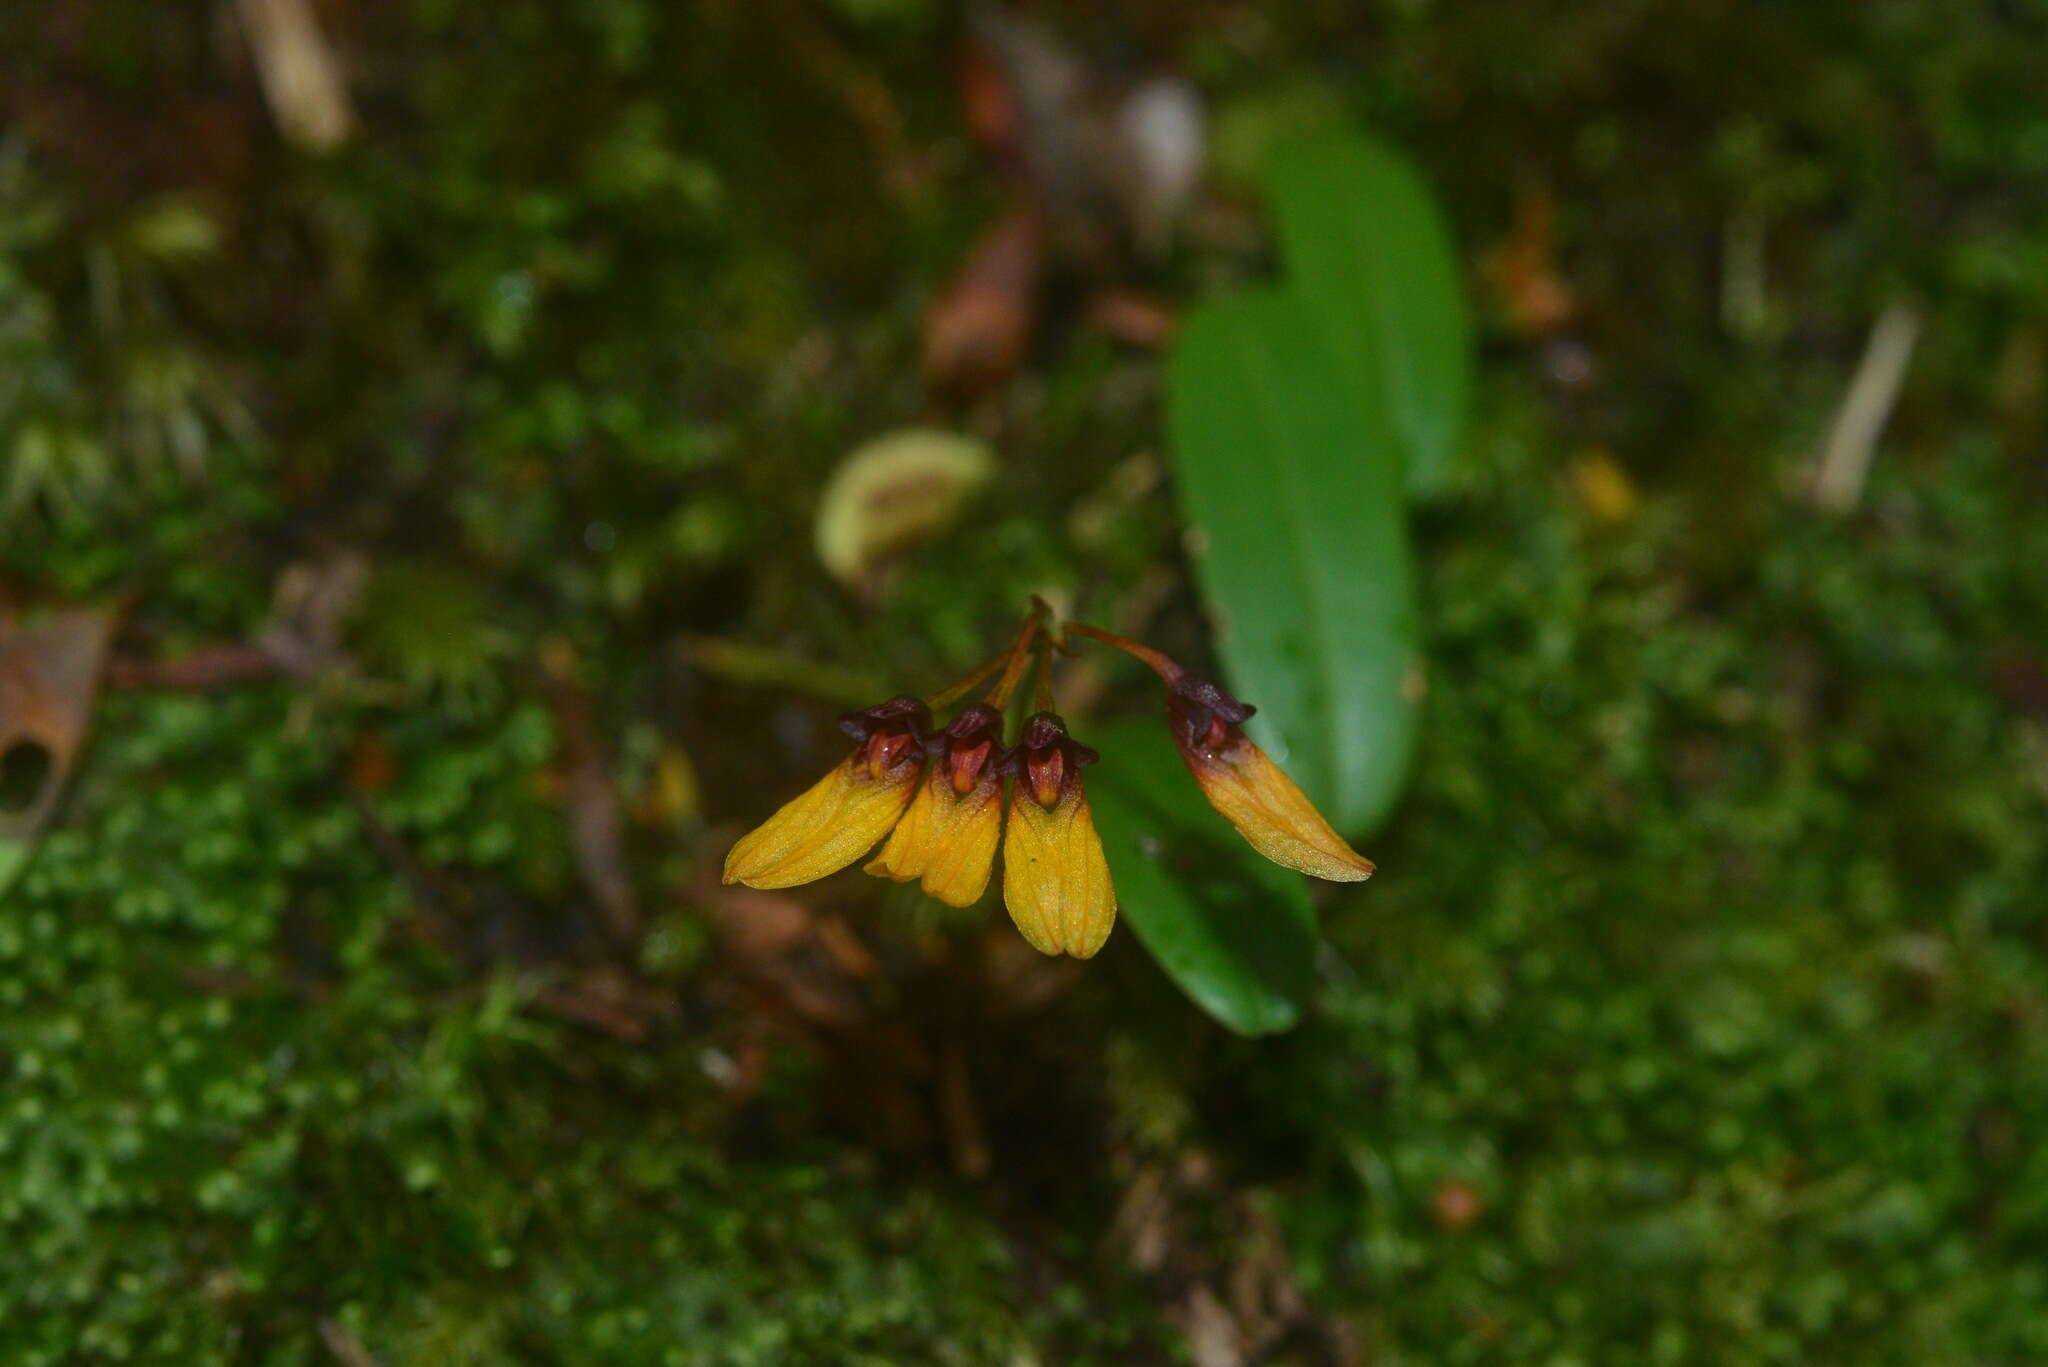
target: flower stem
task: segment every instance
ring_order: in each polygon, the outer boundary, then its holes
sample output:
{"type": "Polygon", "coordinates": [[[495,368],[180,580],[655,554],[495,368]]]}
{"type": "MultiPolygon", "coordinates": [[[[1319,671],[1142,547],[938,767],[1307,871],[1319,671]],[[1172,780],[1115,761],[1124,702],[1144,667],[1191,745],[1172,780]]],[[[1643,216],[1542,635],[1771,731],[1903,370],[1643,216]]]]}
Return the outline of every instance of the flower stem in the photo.
{"type": "Polygon", "coordinates": [[[1174,660],[1158,651],[1105,630],[1082,623],[1070,621],[1064,624],[1065,631],[1090,637],[1123,651],[1137,658],[1154,670],[1165,683],[1171,685],[1180,679],[1184,671],[1174,660]]]}
{"type": "Polygon", "coordinates": [[[1040,642],[1038,649],[1038,670],[1034,687],[1033,712],[1056,713],[1057,709],[1052,691],[1051,682],[1053,647],[1051,641],[1040,642]]]}
{"type": "Polygon", "coordinates": [[[1039,629],[1044,610],[1043,604],[1035,604],[1025,621],[1009,653],[1003,674],[988,696],[988,703],[1000,711],[1006,707],[1030,659],[1030,646],[1039,629]]]}
{"type": "Polygon", "coordinates": [[[1006,650],[988,660],[963,679],[932,695],[926,701],[934,711],[943,709],[986,680],[1005,664],[1010,657],[1010,652],[1006,650]]]}

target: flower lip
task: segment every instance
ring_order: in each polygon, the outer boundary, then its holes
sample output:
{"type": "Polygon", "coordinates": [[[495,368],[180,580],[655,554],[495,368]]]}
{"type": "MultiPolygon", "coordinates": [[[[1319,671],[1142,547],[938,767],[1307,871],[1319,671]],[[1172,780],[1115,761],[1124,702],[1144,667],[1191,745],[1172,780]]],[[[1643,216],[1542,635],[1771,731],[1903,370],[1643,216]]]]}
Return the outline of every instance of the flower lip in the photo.
{"type": "Polygon", "coordinates": [[[1078,783],[1080,770],[1099,761],[1100,753],[1071,739],[1062,718],[1051,712],[1037,712],[1025,722],[1018,745],[1009,750],[1001,761],[1002,771],[1019,777],[1020,783],[1041,806],[1050,808],[1057,804],[1070,784],[1078,783]]]}
{"type": "Polygon", "coordinates": [[[1243,702],[1211,681],[1191,674],[1184,674],[1170,685],[1169,713],[1176,738],[1184,748],[1214,749],[1226,742],[1229,731],[1254,715],[1258,709],[1243,702]]]}
{"type": "Polygon", "coordinates": [[[983,702],[966,708],[941,731],[933,734],[927,743],[927,752],[940,761],[949,774],[955,792],[963,796],[973,789],[992,760],[999,765],[1002,755],[1002,714],[995,708],[983,702]]]}
{"type": "Polygon", "coordinates": [[[931,716],[929,706],[920,699],[906,694],[868,708],[843,714],[839,720],[841,730],[857,742],[856,754],[864,753],[870,776],[877,780],[896,771],[906,760],[914,760],[921,764],[929,751],[931,716]]]}

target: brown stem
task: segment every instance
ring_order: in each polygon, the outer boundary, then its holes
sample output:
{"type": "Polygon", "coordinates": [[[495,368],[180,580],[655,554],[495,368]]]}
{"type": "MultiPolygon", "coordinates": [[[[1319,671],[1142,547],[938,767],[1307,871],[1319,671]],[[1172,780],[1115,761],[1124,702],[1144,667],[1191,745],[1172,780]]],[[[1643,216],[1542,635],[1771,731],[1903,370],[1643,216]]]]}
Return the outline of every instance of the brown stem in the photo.
{"type": "Polygon", "coordinates": [[[1036,603],[1027,617],[1011,650],[1002,676],[988,697],[988,703],[999,711],[1005,708],[1030,658],[1030,646],[1039,629],[1044,613],[1044,605],[1036,603]]]}
{"type": "Polygon", "coordinates": [[[1052,658],[1052,644],[1048,641],[1041,643],[1038,649],[1038,670],[1034,688],[1033,711],[1054,714],[1057,710],[1051,686],[1052,658]]]}
{"type": "Polygon", "coordinates": [[[1010,652],[1005,650],[984,663],[963,679],[932,695],[925,701],[935,711],[942,709],[958,699],[988,678],[1004,665],[1010,657],[1010,652]]]}
{"type": "Polygon", "coordinates": [[[205,645],[183,656],[169,659],[141,659],[122,656],[108,662],[107,681],[114,688],[147,688],[186,691],[207,691],[257,679],[274,678],[281,672],[275,658],[259,646],[235,642],[205,645]]]}
{"type": "Polygon", "coordinates": [[[1158,651],[1103,629],[1076,622],[1068,622],[1063,629],[1101,641],[1137,658],[1153,669],[1166,684],[1171,685],[1180,679],[1184,671],[1175,661],[1158,651]]]}

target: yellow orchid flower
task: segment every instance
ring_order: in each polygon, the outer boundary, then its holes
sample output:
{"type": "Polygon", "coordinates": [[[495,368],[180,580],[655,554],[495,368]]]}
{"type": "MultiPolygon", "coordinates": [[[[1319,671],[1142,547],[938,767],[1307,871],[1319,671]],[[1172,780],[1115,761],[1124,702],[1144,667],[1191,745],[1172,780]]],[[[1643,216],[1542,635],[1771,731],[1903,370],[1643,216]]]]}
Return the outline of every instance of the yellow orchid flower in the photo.
{"type": "Polygon", "coordinates": [[[1024,939],[1042,953],[1087,959],[1101,950],[1117,919],[1116,893],[1080,774],[1100,756],[1072,739],[1054,707],[1050,681],[1053,653],[1067,651],[1066,631],[1106,642],[1147,662],[1168,686],[1170,728],[1187,767],[1214,808],[1264,857],[1312,876],[1337,881],[1365,880],[1375,867],[1340,837],[1296,785],[1240,728],[1255,709],[1151,648],[1081,623],[1046,629],[1042,602],[1025,620],[1013,647],[928,703],[906,694],[840,719],[857,745],[841,764],[731,847],[723,880],[766,890],[790,887],[840,871],[888,837],[865,871],[901,882],[919,881],[925,894],[959,908],[984,896],[1001,842],[1004,904],[1024,939]],[[1036,705],[1015,747],[1003,749],[1003,714],[1041,635],[1036,705]],[[963,708],[941,732],[931,730],[933,708],[949,705],[1001,669],[985,701],[963,708]]]}
{"type": "Polygon", "coordinates": [[[1169,726],[1183,759],[1208,800],[1263,857],[1306,874],[1332,881],[1361,881],[1371,876],[1376,866],[1342,839],[1289,776],[1240,728],[1257,710],[1209,681],[1188,673],[1164,653],[1084,623],[1067,623],[1064,630],[1102,641],[1138,658],[1154,670],[1167,685],[1169,726]]]}
{"type": "Polygon", "coordinates": [[[906,695],[842,717],[841,725],[858,743],[852,753],[815,785],[791,801],[733,846],[724,863],[723,882],[763,889],[785,888],[819,879],[857,860],[894,827],[912,800],[926,757],[924,747],[931,711],[923,701],[906,695]]]}
{"type": "Polygon", "coordinates": [[[1256,710],[1205,679],[1184,673],[1170,685],[1169,722],[1183,760],[1211,803],[1263,857],[1306,874],[1332,881],[1360,881],[1372,876],[1375,866],[1340,837],[1289,776],[1239,728],[1256,710]]]}
{"type": "Polygon", "coordinates": [[[1004,847],[1004,897],[1011,918],[1028,943],[1041,952],[1089,959],[1102,947],[1115,923],[1116,901],[1107,862],[1094,824],[1079,770],[1099,759],[1098,753],[1069,739],[1063,721],[1051,712],[1039,712],[1028,720],[1009,764],[1015,776],[1004,847]]]}
{"type": "Polygon", "coordinates": [[[920,879],[924,893],[955,907],[968,907],[980,899],[991,877],[1001,827],[1002,807],[1002,716],[996,708],[984,703],[965,708],[943,732],[942,746],[908,810],[879,855],[865,867],[866,872],[904,882],[920,879]]]}

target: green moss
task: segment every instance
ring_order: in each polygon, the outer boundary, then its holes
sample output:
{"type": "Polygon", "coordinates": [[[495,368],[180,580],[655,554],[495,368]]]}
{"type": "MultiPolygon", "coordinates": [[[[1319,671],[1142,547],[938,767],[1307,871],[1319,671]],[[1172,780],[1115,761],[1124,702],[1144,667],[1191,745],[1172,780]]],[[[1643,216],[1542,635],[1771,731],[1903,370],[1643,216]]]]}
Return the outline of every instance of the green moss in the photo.
{"type": "MultiPolygon", "coordinates": [[[[370,136],[331,159],[288,156],[169,9],[122,0],[78,33],[36,30],[22,46],[109,124],[40,123],[1,159],[0,577],[36,592],[132,602],[121,650],[151,656],[262,630],[279,570],[350,546],[383,570],[347,633],[364,678],[105,697],[70,807],[0,911],[0,1363],[325,1364],[328,1320],[386,1363],[1146,1363],[1185,1360],[1185,1296],[1246,1259],[1244,1229],[1271,1214],[1309,1306],[1274,1360],[1445,1363],[2028,1362],[2048,1357],[2047,727],[2028,683],[2048,630],[2038,328],[2047,295],[2038,32],[1943,3],[1794,4],[1736,23],[1719,7],[1263,6],[1256,22],[1189,23],[1180,5],[1131,12],[1216,98],[1371,117],[1431,169],[1473,262],[1510,231],[1512,186],[1548,181],[1597,384],[1558,392],[1494,305],[1476,426],[1452,496],[1417,519],[1430,682],[1415,782],[1363,888],[1328,902],[1317,1005],[1294,1035],[1252,1045],[1208,1027],[1124,937],[1038,1013],[989,1020],[970,917],[850,880],[821,894],[886,954],[853,1043],[754,1006],[692,888],[731,830],[824,762],[829,704],[721,680],[676,640],[711,635],[912,684],[970,665],[1023,592],[1070,584],[1101,619],[1144,602],[1163,644],[1202,652],[1168,500],[1152,480],[1154,362],[1057,321],[1013,394],[957,419],[993,439],[1006,465],[972,523],[915,556],[883,603],[851,603],[814,565],[808,522],[823,475],[859,440],[923,415],[918,326],[998,194],[969,157],[931,6],[844,2],[791,44],[775,7],[436,2],[345,36],[370,136]],[[672,1009],[636,1041],[570,1023],[541,997],[605,962],[559,805],[558,734],[534,643],[569,639],[637,791],[663,745],[689,753],[702,809],[630,827],[650,936],[634,961],[672,1009]],[[1876,310],[1910,293],[1930,323],[1858,515],[1824,519],[1793,494],[1876,310]],[[933,1048],[960,1042],[995,1163],[965,1178],[947,1144],[933,1048]],[[1626,526],[1591,527],[1565,473],[1587,445],[1608,447],[1645,493],[1626,526]],[[146,85],[149,119],[222,118],[218,165],[153,151],[121,113],[146,85]],[[1165,1181],[1164,1256],[1134,1266],[1129,1191],[1165,1181]],[[911,161],[887,166],[847,90],[887,91],[911,161]],[[1729,302],[1726,252],[1754,240],[1762,299],[1729,302]],[[91,301],[98,250],[133,308],[111,330],[91,301]],[[727,1089],[740,1045],[760,1048],[758,1092],[727,1089]],[[1437,1208],[1446,1181],[1479,1198],[1469,1224],[1437,1208]]],[[[1258,270],[1255,237],[1225,212],[1143,283],[1180,299],[1258,270]]],[[[1151,708],[1111,667],[1099,713],[1151,708]]]]}

